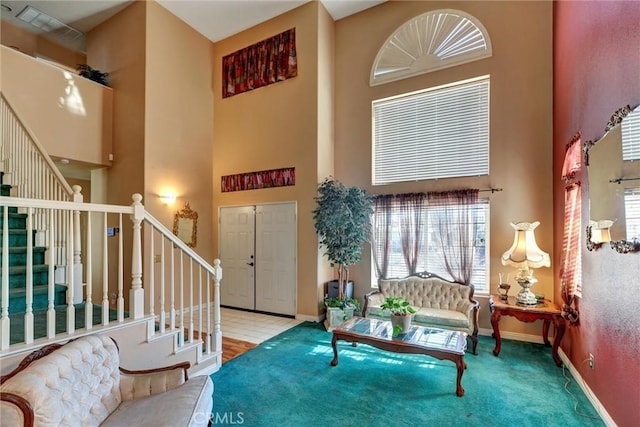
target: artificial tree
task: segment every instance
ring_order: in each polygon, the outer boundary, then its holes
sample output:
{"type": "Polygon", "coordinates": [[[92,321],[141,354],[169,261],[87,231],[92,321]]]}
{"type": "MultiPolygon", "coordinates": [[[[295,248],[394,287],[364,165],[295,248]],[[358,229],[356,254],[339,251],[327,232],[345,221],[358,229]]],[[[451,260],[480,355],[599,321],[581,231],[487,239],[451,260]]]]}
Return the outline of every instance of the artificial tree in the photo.
{"type": "Polygon", "coordinates": [[[333,267],[337,267],[338,281],[338,299],[344,301],[346,294],[346,288],[349,277],[349,267],[362,259],[362,245],[370,239],[371,225],[370,219],[373,212],[373,198],[362,189],[357,187],[347,187],[332,177],[328,177],[318,185],[316,200],[316,208],[313,212],[313,217],[320,244],[326,249],[325,254],[333,267]]]}

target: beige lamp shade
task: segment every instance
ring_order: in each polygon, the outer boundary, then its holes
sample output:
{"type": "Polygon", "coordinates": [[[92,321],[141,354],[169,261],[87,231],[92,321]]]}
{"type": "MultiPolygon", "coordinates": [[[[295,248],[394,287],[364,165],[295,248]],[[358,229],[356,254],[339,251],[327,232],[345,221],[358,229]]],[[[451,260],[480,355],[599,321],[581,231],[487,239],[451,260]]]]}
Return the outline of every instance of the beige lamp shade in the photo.
{"type": "Polygon", "coordinates": [[[516,224],[510,223],[515,231],[514,241],[510,249],[503,254],[501,259],[503,265],[510,265],[524,269],[531,268],[550,267],[550,258],[548,254],[540,249],[537,244],[535,239],[534,230],[541,223],[538,221],[532,223],[522,222],[516,224]]]}

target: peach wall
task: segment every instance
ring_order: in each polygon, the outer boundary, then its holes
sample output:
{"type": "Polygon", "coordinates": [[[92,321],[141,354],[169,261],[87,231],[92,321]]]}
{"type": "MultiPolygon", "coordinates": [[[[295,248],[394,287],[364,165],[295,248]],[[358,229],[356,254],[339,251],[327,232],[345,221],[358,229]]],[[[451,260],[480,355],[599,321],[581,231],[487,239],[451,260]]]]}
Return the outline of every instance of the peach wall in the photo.
{"type": "MultiPolygon", "coordinates": [[[[215,44],[213,81],[214,99],[213,190],[214,224],[218,223],[218,209],[222,206],[232,206],[283,201],[296,201],[298,214],[297,287],[297,314],[316,316],[320,313],[317,249],[317,239],[313,226],[311,212],[314,208],[314,197],[317,184],[318,107],[319,103],[318,86],[318,2],[311,2],[296,9],[215,44]],[[296,44],[298,64],[298,75],[294,78],[225,99],[221,98],[221,57],[286,30],[296,27],[296,44]],[[221,176],[225,175],[295,166],[296,186],[222,193],[220,186],[221,176]]],[[[218,226],[214,230],[214,248],[218,251],[218,226]]]]}
{"type": "MultiPolygon", "coordinates": [[[[318,98],[318,126],[317,149],[317,182],[321,182],[326,177],[334,174],[334,145],[335,137],[334,133],[335,125],[335,65],[334,61],[335,55],[335,24],[331,16],[321,4],[318,10],[318,78],[317,82],[318,98]]],[[[324,255],[324,250],[319,250],[317,254],[318,271],[316,281],[321,286],[318,286],[318,300],[322,300],[325,292],[323,283],[334,279],[335,275],[324,255]]]]}
{"type": "Polygon", "coordinates": [[[154,1],[149,3],[147,8],[146,27],[146,60],[145,137],[144,148],[145,166],[144,175],[146,208],[158,219],[171,228],[175,211],[183,207],[189,201],[191,209],[198,213],[197,253],[206,260],[213,264],[213,183],[212,179],[213,159],[213,91],[211,87],[211,78],[213,70],[212,43],[154,1]],[[169,190],[178,196],[174,206],[162,205],[157,195],[169,190]]]}
{"type": "Polygon", "coordinates": [[[146,50],[145,39],[146,2],[133,2],[131,5],[87,34],[87,59],[93,67],[109,73],[110,83],[114,91],[113,146],[114,162],[108,173],[107,202],[115,204],[130,204],[132,193],[144,193],[144,159],[146,50]]]}
{"type": "MultiPolygon", "coordinates": [[[[145,163],[144,154],[145,108],[145,60],[146,2],[135,2],[87,34],[87,60],[93,67],[109,73],[111,87],[114,91],[113,142],[114,163],[103,176],[105,182],[99,183],[104,190],[105,203],[121,205],[131,205],[133,193],[144,194],[145,187],[144,178],[145,163]]],[[[109,293],[116,292],[118,274],[115,263],[111,263],[109,274],[109,293]]],[[[109,244],[109,258],[114,259],[117,255],[116,239],[110,239],[109,244]]],[[[103,283],[96,270],[94,271],[94,285],[103,283]]],[[[130,259],[124,259],[124,271],[130,271],[130,259]]],[[[95,289],[95,295],[102,295],[100,289],[95,289]]],[[[131,226],[128,219],[123,228],[131,226]]],[[[108,226],[117,226],[117,223],[110,222],[108,226]]],[[[125,239],[125,245],[130,245],[129,239],[125,239]]],[[[131,249],[125,246],[125,253],[131,249]]],[[[124,298],[128,298],[127,291],[124,298]]]]}
{"type": "MultiPolygon", "coordinates": [[[[555,59],[554,72],[554,186],[556,234],[556,274],[562,239],[564,185],[559,179],[566,145],[577,131],[581,131],[583,141],[600,139],[611,115],[623,105],[640,105],[640,33],[637,26],[640,21],[640,3],[621,1],[599,2],[574,2],[562,1],[554,3],[554,34],[555,59]]],[[[583,245],[582,275],[583,295],[578,301],[580,326],[570,327],[562,343],[562,348],[588,386],[593,391],[617,426],[640,426],[640,367],[638,363],[640,351],[639,281],[640,273],[640,253],[620,254],[606,246],[594,252],[587,251],[583,245]],[[595,356],[595,369],[590,369],[585,361],[590,353],[595,356]]],[[[588,170],[579,175],[584,190],[582,222],[584,226],[589,219],[588,208],[588,170]]]]}
{"type": "Polygon", "coordinates": [[[27,31],[2,19],[0,26],[0,43],[6,46],[14,46],[27,55],[43,57],[57,62],[71,68],[72,70],[76,69],[77,64],[86,63],[86,56],[81,53],[72,51],[63,47],[56,43],[43,37],[27,31]]]}
{"type": "MultiPolygon", "coordinates": [[[[510,247],[514,234],[508,222],[540,220],[541,224],[536,231],[538,245],[553,256],[553,235],[551,179],[552,159],[552,9],[550,2],[404,2],[386,3],[338,21],[336,25],[336,126],[335,173],[338,178],[348,184],[360,186],[375,194],[455,189],[468,187],[483,189],[494,187],[503,188],[502,192],[480,194],[490,198],[490,291],[495,292],[498,272],[514,272],[513,268],[501,266],[500,255],[510,247]],[[487,74],[491,75],[490,175],[478,178],[441,180],[378,186],[371,186],[371,102],[376,99],[487,74]],[[370,68],[379,49],[394,30],[413,17],[436,9],[459,9],[477,18],[487,28],[493,47],[493,56],[487,59],[369,88],[370,68]]],[[[371,265],[369,256],[351,269],[358,296],[370,290],[371,265]]],[[[539,269],[535,271],[539,281],[533,291],[554,298],[553,269],[539,269]]],[[[539,335],[540,323],[526,324],[504,316],[500,330],[539,335]]],[[[477,296],[482,305],[480,328],[490,329],[487,297],[477,296]]]]}
{"type": "Polygon", "coordinates": [[[112,152],[112,122],[113,94],[112,90],[61,68],[39,60],[8,47],[1,46],[1,85],[3,93],[18,116],[50,156],[78,161],[95,165],[109,165],[108,155],[112,152]]]}

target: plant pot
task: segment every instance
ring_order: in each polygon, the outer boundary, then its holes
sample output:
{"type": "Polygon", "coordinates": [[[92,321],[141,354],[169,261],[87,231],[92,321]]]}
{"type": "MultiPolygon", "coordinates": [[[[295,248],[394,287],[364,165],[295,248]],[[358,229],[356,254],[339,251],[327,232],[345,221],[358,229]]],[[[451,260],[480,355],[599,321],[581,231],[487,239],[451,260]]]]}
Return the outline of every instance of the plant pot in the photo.
{"type": "Polygon", "coordinates": [[[411,328],[411,324],[412,316],[408,315],[404,316],[400,315],[393,315],[393,313],[390,317],[391,322],[394,331],[394,335],[403,334],[408,332],[411,328]]]}
{"type": "Polygon", "coordinates": [[[327,307],[326,310],[326,314],[325,327],[327,331],[331,331],[345,321],[353,317],[354,313],[354,308],[349,308],[327,307]]]}

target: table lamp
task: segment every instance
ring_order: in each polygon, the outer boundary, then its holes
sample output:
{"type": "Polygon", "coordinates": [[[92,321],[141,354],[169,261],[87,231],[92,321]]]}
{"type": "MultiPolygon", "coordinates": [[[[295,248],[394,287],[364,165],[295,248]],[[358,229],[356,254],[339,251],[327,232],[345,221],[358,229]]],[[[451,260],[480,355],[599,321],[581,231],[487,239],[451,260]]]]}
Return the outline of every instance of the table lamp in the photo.
{"type": "Polygon", "coordinates": [[[516,296],[517,303],[528,305],[533,305],[537,304],[537,299],[535,295],[530,289],[537,281],[533,274],[532,268],[546,267],[550,267],[550,260],[549,255],[541,250],[538,246],[535,239],[534,230],[540,223],[537,221],[532,223],[522,222],[516,224],[509,223],[515,230],[515,234],[514,241],[510,249],[505,252],[502,256],[502,264],[515,266],[520,269],[516,277],[516,281],[522,288],[516,296]]]}

